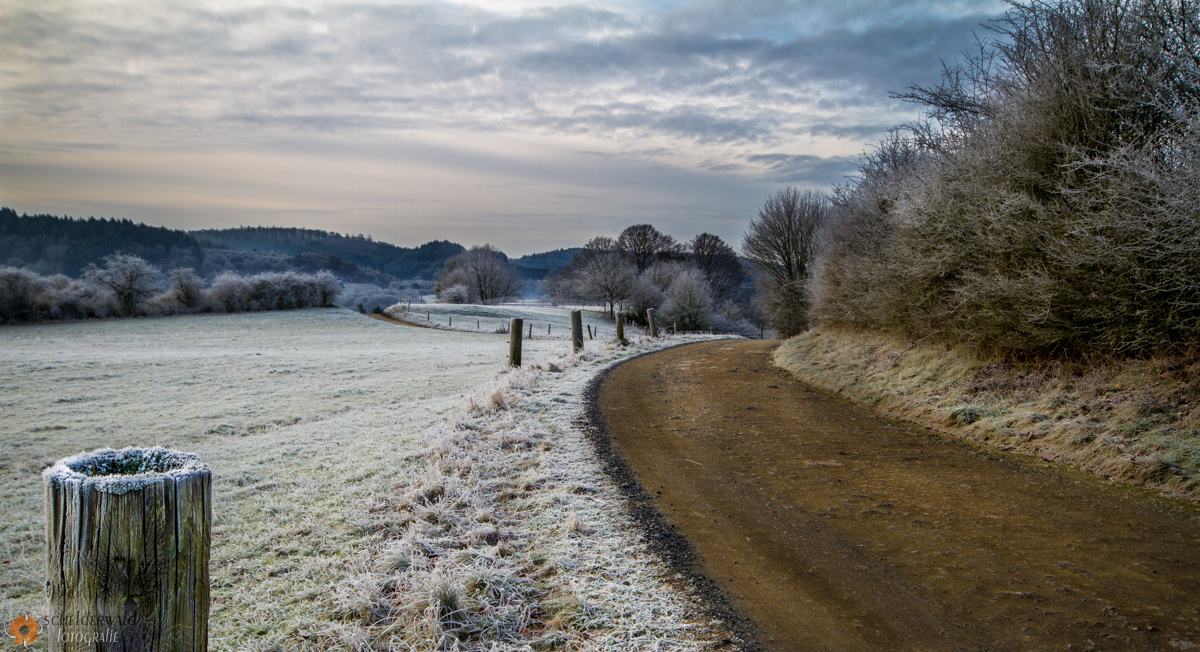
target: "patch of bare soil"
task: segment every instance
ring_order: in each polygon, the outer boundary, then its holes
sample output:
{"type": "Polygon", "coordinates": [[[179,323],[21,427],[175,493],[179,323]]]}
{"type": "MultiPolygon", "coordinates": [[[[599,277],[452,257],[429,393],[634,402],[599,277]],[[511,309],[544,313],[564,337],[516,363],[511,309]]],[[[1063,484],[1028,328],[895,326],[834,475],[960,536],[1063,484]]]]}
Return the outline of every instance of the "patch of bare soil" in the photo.
{"type": "Polygon", "coordinates": [[[837,398],[814,391],[771,363],[774,342],[728,340],[684,346],[635,359],[611,371],[597,392],[601,426],[611,438],[609,471],[626,470],[633,507],[656,510],[663,523],[658,539],[678,528],[693,548],[692,572],[723,588],[737,610],[757,624],[764,647],[771,650],[1155,650],[1200,648],[1200,509],[1054,465],[997,453],[881,418],[837,398]]]}

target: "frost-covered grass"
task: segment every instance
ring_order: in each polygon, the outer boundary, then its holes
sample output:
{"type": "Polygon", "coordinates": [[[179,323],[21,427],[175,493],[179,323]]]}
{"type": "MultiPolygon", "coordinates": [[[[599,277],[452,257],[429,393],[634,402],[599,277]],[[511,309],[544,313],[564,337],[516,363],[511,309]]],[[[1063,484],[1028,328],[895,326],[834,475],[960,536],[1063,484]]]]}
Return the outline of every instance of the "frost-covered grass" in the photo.
{"type": "Polygon", "coordinates": [[[1168,495],[1200,501],[1200,403],[1196,399],[1200,385],[1200,361],[1195,357],[1132,359],[1116,358],[1087,365],[1051,359],[1016,361],[968,345],[909,339],[881,332],[821,327],[791,338],[776,351],[775,363],[811,384],[892,416],[986,445],[1073,465],[1104,477],[1124,480],[1157,488],[1168,495]]]}
{"type": "Polygon", "coordinates": [[[0,460],[5,520],[0,523],[0,615],[43,615],[44,541],[40,469],[52,460],[101,446],[158,445],[198,453],[214,470],[211,648],[215,650],[339,650],[452,648],[456,640],[471,649],[573,648],[630,649],[701,649],[707,632],[695,606],[668,584],[623,517],[616,490],[598,470],[585,439],[574,427],[581,387],[606,363],[665,343],[637,343],[625,350],[592,342],[581,356],[565,355],[562,340],[525,341],[526,369],[505,370],[505,338],[392,325],[338,309],[293,312],[13,327],[0,330],[3,437],[0,460]]]}
{"type": "MultiPolygon", "coordinates": [[[[533,339],[570,339],[570,308],[520,304],[485,305],[432,303],[428,304],[413,304],[410,310],[406,304],[397,304],[386,309],[388,316],[422,325],[427,325],[439,328],[494,333],[500,328],[507,329],[510,318],[522,318],[527,333],[532,324],[533,339]]],[[[598,330],[594,340],[599,341],[615,338],[615,323],[608,313],[593,307],[580,307],[585,337],[587,339],[587,325],[598,330]]],[[[643,331],[634,324],[626,324],[626,339],[643,331]]]]}

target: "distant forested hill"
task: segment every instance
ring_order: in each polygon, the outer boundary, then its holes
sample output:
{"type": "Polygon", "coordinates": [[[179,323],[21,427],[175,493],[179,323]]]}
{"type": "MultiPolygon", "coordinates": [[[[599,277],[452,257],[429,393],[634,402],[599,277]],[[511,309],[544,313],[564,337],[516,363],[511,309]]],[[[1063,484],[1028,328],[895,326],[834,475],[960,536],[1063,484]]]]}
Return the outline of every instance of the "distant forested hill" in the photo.
{"type": "Polygon", "coordinates": [[[126,219],[82,218],[60,217],[48,215],[20,215],[10,208],[0,208],[0,264],[31,269],[42,274],[63,274],[77,278],[88,264],[99,262],[104,256],[120,251],[137,255],[164,269],[179,267],[200,268],[204,255],[196,238],[186,232],[136,223],[126,219]]]}
{"type": "MultiPolygon", "coordinates": [[[[447,259],[465,250],[462,246],[448,241],[432,241],[415,248],[405,248],[374,240],[368,236],[352,236],[319,230],[275,227],[244,227],[232,229],[196,231],[192,232],[206,248],[227,248],[240,251],[273,251],[313,261],[337,259],[375,270],[399,279],[433,279],[447,259]]],[[[337,273],[333,266],[325,266],[337,273]]]]}
{"type": "Polygon", "coordinates": [[[18,214],[10,208],[0,208],[0,265],[30,269],[44,275],[62,274],[78,278],[89,264],[101,265],[103,257],[118,252],[137,255],[164,270],[180,267],[191,268],[209,279],[225,270],[242,274],[292,270],[309,273],[328,269],[344,281],[385,286],[399,279],[434,279],[447,259],[465,250],[458,244],[437,240],[415,248],[405,248],[373,240],[366,236],[353,236],[310,229],[255,227],[190,232],[135,223],[127,219],[81,218],[18,214]]]}
{"type": "Polygon", "coordinates": [[[510,260],[525,278],[540,280],[547,276],[550,272],[565,267],[582,248],[568,248],[524,256],[510,260]]]}
{"type": "MultiPolygon", "coordinates": [[[[78,278],[89,264],[101,265],[103,257],[120,251],[140,256],[165,271],[177,267],[191,268],[209,279],[224,271],[246,274],[292,270],[309,273],[328,269],[345,282],[387,286],[396,280],[435,279],[448,259],[466,250],[461,245],[444,240],[432,241],[415,248],[400,247],[361,235],[346,235],[321,230],[277,227],[243,227],[230,229],[187,231],[152,226],[116,218],[76,218],[45,215],[19,215],[10,208],[0,208],[0,265],[27,268],[44,275],[61,274],[78,278]]],[[[570,248],[523,256],[511,260],[525,278],[538,280],[569,263],[580,248],[570,248]]]]}

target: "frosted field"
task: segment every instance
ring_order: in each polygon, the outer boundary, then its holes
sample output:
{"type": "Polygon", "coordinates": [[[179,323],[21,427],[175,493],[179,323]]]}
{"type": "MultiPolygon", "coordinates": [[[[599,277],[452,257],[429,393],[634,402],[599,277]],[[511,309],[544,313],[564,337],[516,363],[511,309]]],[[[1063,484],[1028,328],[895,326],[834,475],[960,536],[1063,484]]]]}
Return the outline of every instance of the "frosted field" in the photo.
{"type": "MultiPolygon", "coordinates": [[[[405,304],[398,304],[386,309],[387,314],[396,318],[411,321],[419,325],[425,324],[448,329],[494,333],[501,326],[507,328],[510,318],[520,318],[524,320],[524,328],[528,329],[532,324],[534,341],[547,338],[547,326],[550,327],[549,338],[567,340],[570,335],[570,308],[519,304],[506,304],[495,306],[432,303],[428,304],[413,304],[410,311],[405,309],[405,304]]],[[[616,338],[614,320],[594,306],[580,307],[585,339],[588,325],[600,330],[596,340],[616,338]]],[[[635,324],[626,324],[627,338],[643,330],[635,324]]]]}
{"type": "Polygon", "coordinates": [[[0,437],[0,499],[6,518],[0,522],[0,617],[43,614],[44,547],[41,469],[55,459],[92,448],[155,444],[198,453],[214,470],[211,648],[215,650],[398,650],[452,647],[457,639],[471,649],[590,648],[700,649],[711,636],[693,604],[663,583],[662,570],[641,548],[621,513],[616,492],[599,473],[584,439],[574,428],[580,388],[606,364],[668,343],[640,343],[623,350],[591,344],[581,356],[564,355],[563,340],[525,341],[524,363],[566,371],[506,370],[507,337],[397,326],[343,310],[302,311],[0,328],[0,437]]]}

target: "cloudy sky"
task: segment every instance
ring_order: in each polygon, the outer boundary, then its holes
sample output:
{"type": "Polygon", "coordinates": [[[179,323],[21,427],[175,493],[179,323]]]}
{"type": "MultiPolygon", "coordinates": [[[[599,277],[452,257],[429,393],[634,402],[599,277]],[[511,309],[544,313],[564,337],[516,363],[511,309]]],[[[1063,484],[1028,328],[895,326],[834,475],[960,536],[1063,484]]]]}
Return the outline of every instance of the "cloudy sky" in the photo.
{"type": "Polygon", "coordinates": [[[630,224],[648,222],[683,240],[707,230],[736,243],[765,196],[784,186],[827,188],[852,171],[858,154],[893,125],[915,118],[918,108],[888,98],[888,92],[937,81],[942,59],[953,60],[1004,6],[990,0],[791,0],[426,2],[258,0],[174,1],[0,0],[0,203],[21,212],[120,217],[186,229],[257,225],[299,226],[358,233],[409,247],[433,239],[493,244],[514,255],[580,244],[595,234],[614,235],[630,224]]]}

